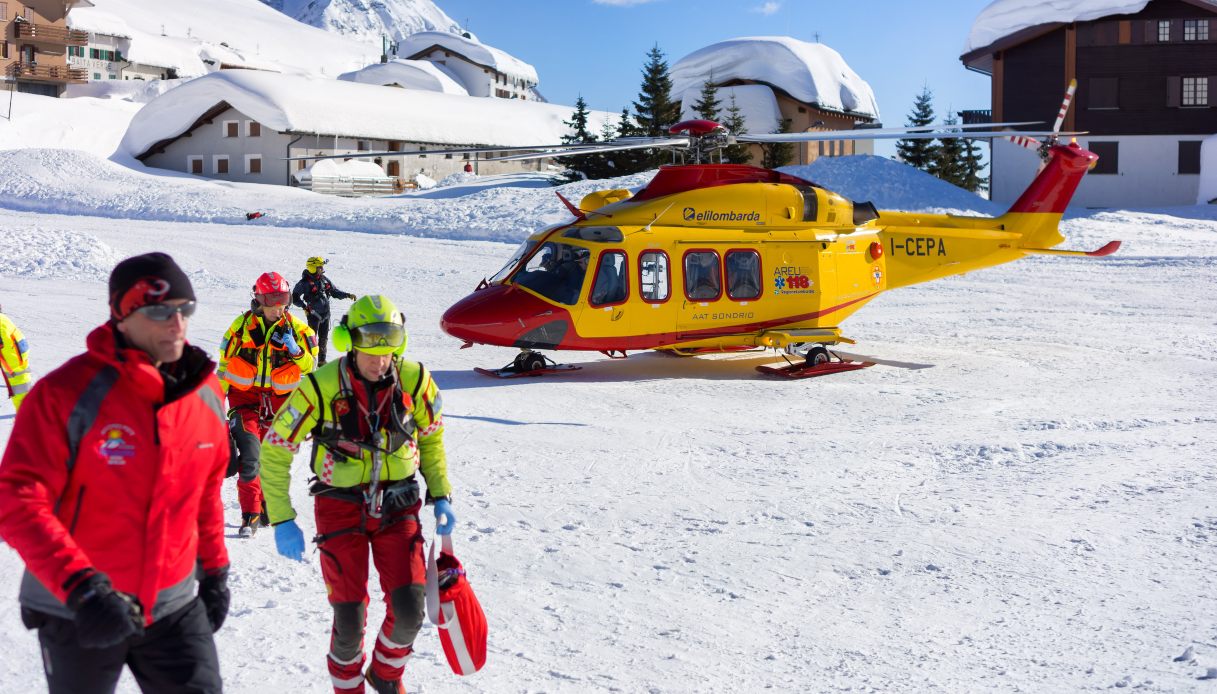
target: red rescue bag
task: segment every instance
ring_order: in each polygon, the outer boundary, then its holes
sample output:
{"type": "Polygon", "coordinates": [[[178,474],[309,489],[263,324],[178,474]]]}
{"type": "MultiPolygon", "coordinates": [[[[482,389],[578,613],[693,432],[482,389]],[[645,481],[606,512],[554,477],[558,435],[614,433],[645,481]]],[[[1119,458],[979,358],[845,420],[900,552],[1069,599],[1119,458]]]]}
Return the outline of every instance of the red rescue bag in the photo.
{"type": "Polygon", "coordinates": [[[443,535],[431,544],[426,570],[426,595],[427,611],[432,622],[437,625],[443,649],[452,670],[459,675],[470,675],[481,669],[486,662],[488,629],[486,618],[469,582],[462,565],[453,553],[451,535],[443,535]],[[435,556],[436,544],[443,544],[438,561],[435,556]]]}

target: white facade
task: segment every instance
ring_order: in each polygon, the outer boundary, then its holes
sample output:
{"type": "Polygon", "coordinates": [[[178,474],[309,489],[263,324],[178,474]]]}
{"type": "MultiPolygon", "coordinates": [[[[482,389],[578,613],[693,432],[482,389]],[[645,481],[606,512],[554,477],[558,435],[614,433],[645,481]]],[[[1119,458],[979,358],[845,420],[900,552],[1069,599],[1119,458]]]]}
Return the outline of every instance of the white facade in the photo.
{"type": "Polygon", "coordinates": [[[425,60],[444,67],[448,72],[454,75],[471,96],[531,100],[535,101],[539,100],[535,90],[536,84],[518,76],[509,75],[476,63],[450,49],[437,47],[426,52],[413,56],[413,59],[425,60]]]}
{"type": "Polygon", "coordinates": [[[89,82],[116,80],[141,80],[148,81],[174,77],[173,70],[164,67],[132,62],[126,59],[132,41],[127,37],[90,32],[87,47],[69,47],[68,63],[72,67],[86,69],[89,82]]]}
{"type": "MultiPolygon", "coordinates": [[[[1109,207],[1128,208],[1128,200],[1137,200],[1140,207],[1196,205],[1202,173],[1179,173],[1181,141],[1204,141],[1205,135],[1154,135],[1150,136],[1102,136],[1077,138],[1080,146],[1087,149],[1090,142],[1118,143],[1117,168],[1116,173],[1097,173],[1093,170],[1084,177],[1070,207],[1109,207]]],[[[1012,204],[1029,185],[1037,173],[1039,158],[1035,153],[1003,139],[994,139],[991,158],[992,176],[991,200],[1002,205],[1012,204]]],[[[1201,166],[1215,164],[1201,160],[1201,166]]]]}

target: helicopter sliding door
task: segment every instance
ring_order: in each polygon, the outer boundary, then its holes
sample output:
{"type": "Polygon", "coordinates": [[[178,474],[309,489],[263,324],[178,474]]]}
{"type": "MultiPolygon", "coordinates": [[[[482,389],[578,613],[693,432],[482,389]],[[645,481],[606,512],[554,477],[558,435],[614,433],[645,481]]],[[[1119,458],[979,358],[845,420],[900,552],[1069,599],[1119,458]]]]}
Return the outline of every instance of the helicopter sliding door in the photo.
{"type": "Polygon", "coordinates": [[[708,247],[692,247],[683,251],[680,263],[681,276],[676,280],[681,290],[681,302],[677,320],[677,341],[703,338],[731,332],[731,328],[721,329],[717,327],[727,322],[719,306],[724,300],[722,258],[719,250],[708,247]]]}
{"type": "MultiPolygon", "coordinates": [[[[630,314],[630,275],[626,253],[620,249],[607,249],[600,252],[596,258],[586,296],[587,306],[578,316],[577,331],[581,337],[595,340],[600,343],[621,345],[631,335],[630,314]]],[[[623,346],[614,346],[610,349],[623,349],[623,346]]]]}

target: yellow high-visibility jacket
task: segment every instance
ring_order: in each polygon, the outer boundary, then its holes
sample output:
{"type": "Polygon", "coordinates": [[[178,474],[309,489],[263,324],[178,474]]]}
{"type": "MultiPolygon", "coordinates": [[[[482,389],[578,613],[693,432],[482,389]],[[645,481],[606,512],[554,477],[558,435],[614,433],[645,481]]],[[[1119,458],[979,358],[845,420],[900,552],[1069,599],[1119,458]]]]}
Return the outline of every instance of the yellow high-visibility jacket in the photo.
{"type": "Polygon", "coordinates": [[[316,335],[307,323],[286,312],[280,320],[268,325],[266,319],[248,310],[236,318],[226,332],[220,346],[218,373],[222,388],[227,393],[230,388],[245,390],[256,388],[270,390],[279,395],[286,395],[298,387],[303,376],[314,369],[318,349],[316,335]],[[295,359],[289,355],[286,349],[273,343],[270,338],[278,329],[290,329],[302,352],[295,359]]]}
{"type": "MultiPolygon", "coordinates": [[[[266,507],[272,524],[294,519],[296,515],[289,496],[290,468],[294,455],[310,433],[316,438],[311,465],[320,482],[333,487],[349,488],[371,483],[373,457],[370,451],[352,445],[343,432],[344,419],[362,411],[351,384],[354,366],[350,355],[324,365],[308,376],[278,412],[263,441],[261,452],[261,481],[266,507]]],[[[443,439],[442,399],[438,388],[428,371],[419,363],[395,357],[391,368],[396,374],[400,397],[393,411],[401,418],[387,417],[379,429],[385,436],[385,450],[379,482],[386,483],[410,478],[420,468],[431,497],[445,497],[450,493],[443,439]]]]}
{"type": "Polygon", "coordinates": [[[21,402],[31,388],[33,377],[28,360],[29,348],[23,334],[7,316],[0,314],[0,377],[2,377],[15,408],[19,408],[21,402]]]}

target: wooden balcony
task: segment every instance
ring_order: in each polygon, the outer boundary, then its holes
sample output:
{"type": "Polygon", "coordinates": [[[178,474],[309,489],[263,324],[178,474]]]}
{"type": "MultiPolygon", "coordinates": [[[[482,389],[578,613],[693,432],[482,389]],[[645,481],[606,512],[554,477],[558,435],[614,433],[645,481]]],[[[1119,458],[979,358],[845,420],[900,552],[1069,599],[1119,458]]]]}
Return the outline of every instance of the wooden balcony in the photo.
{"type": "Polygon", "coordinates": [[[79,68],[73,68],[62,65],[46,65],[18,61],[8,66],[6,73],[9,78],[35,81],[61,83],[87,83],[88,74],[87,70],[79,68]]]}
{"type": "Polygon", "coordinates": [[[14,21],[15,38],[35,42],[65,46],[86,46],[88,42],[88,32],[64,27],[24,21],[14,21]]]}

